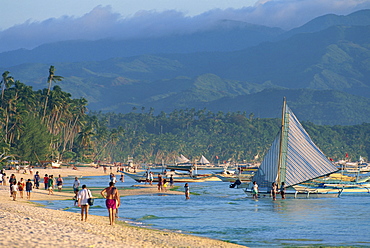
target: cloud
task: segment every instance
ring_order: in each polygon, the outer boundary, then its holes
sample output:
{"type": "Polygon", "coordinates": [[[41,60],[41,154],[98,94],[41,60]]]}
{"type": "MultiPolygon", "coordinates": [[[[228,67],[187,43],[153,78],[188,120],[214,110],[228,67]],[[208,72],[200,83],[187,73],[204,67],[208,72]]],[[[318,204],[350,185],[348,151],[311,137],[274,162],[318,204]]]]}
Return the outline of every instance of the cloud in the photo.
{"type": "Polygon", "coordinates": [[[288,29],[302,25],[316,17],[330,13],[337,14],[348,14],[360,9],[370,8],[370,0],[329,0],[325,1],[319,0],[259,0],[254,6],[237,9],[214,9],[195,16],[190,17],[179,11],[169,10],[161,12],[153,11],[140,11],[129,17],[123,18],[121,14],[113,12],[110,6],[98,6],[88,13],[80,17],[67,16],[49,19],[39,22],[33,22],[29,21],[12,27],[0,32],[0,52],[22,48],[31,49],[44,43],[79,39],[92,40],[108,38],[127,39],[190,33],[214,28],[220,20],[226,19],[288,29]]]}

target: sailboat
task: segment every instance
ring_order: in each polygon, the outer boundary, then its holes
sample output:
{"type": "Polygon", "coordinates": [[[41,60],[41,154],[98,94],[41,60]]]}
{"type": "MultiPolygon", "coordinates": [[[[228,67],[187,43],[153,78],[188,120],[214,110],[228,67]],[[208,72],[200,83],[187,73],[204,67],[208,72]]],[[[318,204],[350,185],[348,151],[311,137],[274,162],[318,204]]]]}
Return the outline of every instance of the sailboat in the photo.
{"type": "Polygon", "coordinates": [[[210,164],[209,160],[204,157],[206,156],[202,155],[200,161],[199,159],[199,164],[203,165],[207,165],[210,164]]]}
{"type": "MultiPolygon", "coordinates": [[[[315,183],[311,180],[326,176],[339,170],[323,153],[312,140],[290,108],[287,105],[285,97],[283,102],[281,128],[279,133],[273,142],[258,170],[253,177],[249,186],[244,191],[249,195],[251,193],[254,180],[259,185],[259,196],[269,196],[272,188],[272,183],[276,183],[279,187],[284,182],[286,195],[291,195],[297,197],[302,195],[306,197],[313,196],[340,196],[346,189],[347,193],[349,189],[342,186],[336,186],[330,187],[315,183]]],[[[361,188],[359,184],[358,192],[366,192],[367,188],[361,188]]]]}

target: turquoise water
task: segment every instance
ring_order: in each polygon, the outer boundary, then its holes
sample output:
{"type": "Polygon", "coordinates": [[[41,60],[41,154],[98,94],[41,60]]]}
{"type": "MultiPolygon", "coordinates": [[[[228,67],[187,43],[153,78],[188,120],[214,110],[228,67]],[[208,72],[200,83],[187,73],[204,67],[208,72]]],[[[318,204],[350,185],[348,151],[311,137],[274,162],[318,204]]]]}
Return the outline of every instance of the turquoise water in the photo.
{"type": "MultiPolygon", "coordinates": [[[[205,182],[190,184],[190,191],[197,194],[191,196],[191,200],[185,200],[184,195],[160,195],[126,196],[121,199],[122,205],[119,210],[119,219],[134,225],[185,233],[227,241],[251,247],[321,246],[347,246],[370,247],[370,227],[369,223],[370,195],[362,196],[344,196],[340,198],[290,199],[273,201],[269,198],[254,200],[246,197],[242,190],[228,188],[229,183],[217,182],[205,182]]],[[[50,208],[76,212],[80,212],[79,208],[73,206],[73,201],[40,201],[50,208]]],[[[102,177],[80,178],[81,183],[90,187],[107,185],[109,180],[108,176],[102,177]]],[[[108,216],[105,208],[104,199],[96,199],[90,210],[90,214],[108,216]]],[[[128,187],[137,183],[125,176],[125,182],[116,183],[118,187],[128,187]]],[[[64,180],[67,185],[72,184],[73,179],[64,180]]],[[[183,190],[183,184],[180,185],[183,190]]]]}

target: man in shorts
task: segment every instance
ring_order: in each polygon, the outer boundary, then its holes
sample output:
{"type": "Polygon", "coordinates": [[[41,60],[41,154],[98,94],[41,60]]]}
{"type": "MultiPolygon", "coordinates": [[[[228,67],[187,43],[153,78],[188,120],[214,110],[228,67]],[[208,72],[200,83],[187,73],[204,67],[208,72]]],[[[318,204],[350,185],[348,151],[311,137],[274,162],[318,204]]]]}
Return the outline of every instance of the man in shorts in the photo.
{"type": "Polygon", "coordinates": [[[114,183],[112,182],[110,182],[108,187],[101,191],[101,195],[106,199],[106,206],[108,210],[109,215],[110,225],[114,225],[114,222],[117,209],[120,205],[120,198],[119,193],[116,187],[114,187],[114,183]]]}
{"type": "Polygon", "coordinates": [[[77,194],[79,190],[80,181],[79,181],[77,177],[76,176],[73,184],[73,189],[76,196],[77,196],[77,194]]]}
{"type": "Polygon", "coordinates": [[[25,185],[27,198],[29,201],[30,199],[33,185],[32,184],[31,179],[28,179],[25,185]]]}

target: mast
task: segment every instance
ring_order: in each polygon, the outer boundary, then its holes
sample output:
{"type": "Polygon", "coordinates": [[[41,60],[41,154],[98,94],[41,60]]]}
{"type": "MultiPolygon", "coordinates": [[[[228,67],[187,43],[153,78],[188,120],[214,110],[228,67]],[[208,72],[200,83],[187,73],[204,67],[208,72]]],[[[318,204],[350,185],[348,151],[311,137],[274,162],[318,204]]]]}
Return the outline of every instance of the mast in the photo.
{"type": "Polygon", "coordinates": [[[286,100],[285,96],[283,99],[282,118],[281,126],[280,139],[279,149],[278,160],[278,170],[277,175],[276,182],[278,185],[282,185],[280,184],[285,181],[286,167],[287,144],[288,140],[289,120],[289,115],[287,111],[286,100]]]}

